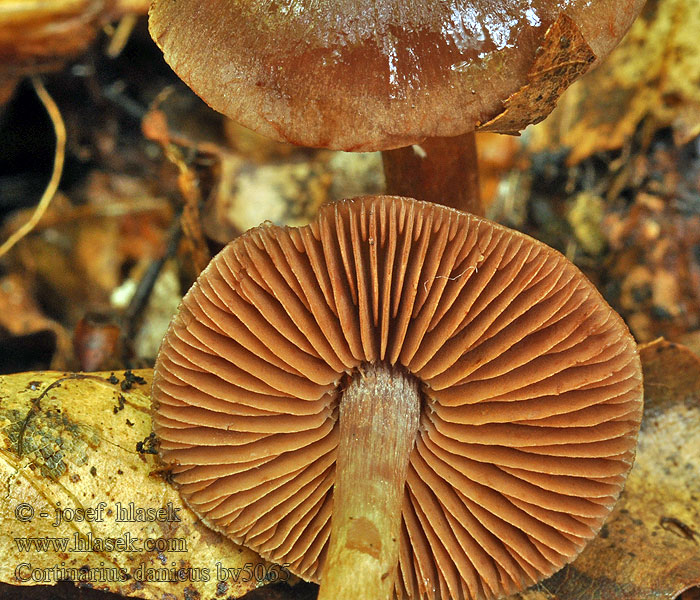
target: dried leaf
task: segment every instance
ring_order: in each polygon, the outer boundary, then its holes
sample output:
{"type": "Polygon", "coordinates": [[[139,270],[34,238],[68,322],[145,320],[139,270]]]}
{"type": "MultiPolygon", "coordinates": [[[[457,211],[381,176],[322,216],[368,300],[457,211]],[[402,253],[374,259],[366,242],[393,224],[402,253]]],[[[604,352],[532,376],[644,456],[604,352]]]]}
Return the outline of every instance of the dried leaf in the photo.
{"type": "Polygon", "coordinates": [[[596,58],[574,21],[563,12],[548,29],[528,74],[528,83],[508,98],[504,103],[504,110],[493,119],[479,126],[476,130],[517,134],[528,124],[540,122],[550,114],[563,92],[579,77],[587,71],[596,58]]]}
{"type": "MultiPolygon", "coordinates": [[[[184,202],[182,213],[180,217],[180,224],[184,237],[184,244],[192,259],[194,270],[198,274],[204,269],[211,258],[204,236],[200,215],[202,200],[200,181],[195,170],[184,155],[180,147],[173,141],[178,136],[173,136],[169,129],[166,113],[159,109],[160,100],[156,100],[153,106],[142,120],[142,130],[145,136],[161,145],[164,154],[167,158],[178,170],[177,185],[184,202]]],[[[185,140],[188,146],[195,146],[190,140],[185,140]]]]}
{"type": "Polygon", "coordinates": [[[141,324],[133,340],[134,349],[137,357],[144,357],[152,364],[171,320],[176,311],[182,297],[178,269],[174,260],[166,262],[154,285],[147,305],[144,309],[141,319],[141,324]]]}
{"type": "Polygon", "coordinates": [[[295,154],[299,154],[309,151],[286,142],[280,142],[261,135],[228,118],[224,120],[224,131],[229,145],[238,154],[259,164],[268,163],[280,159],[287,160],[295,154]]]}
{"type": "Polygon", "coordinates": [[[267,581],[288,577],[283,567],[269,565],[252,552],[236,545],[205,527],[181,501],[178,492],[159,475],[150,431],[150,371],[120,373],[112,378],[108,372],[91,375],[48,372],[27,373],[0,377],[0,426],[3,432],[0,453],[0,476],[4,490],[0,494],[0,554],[4,559],[0,568],[0,582],[16,585],[55,584],[60,578],[77,581],[119,594],[149,599],[239,596],[267,581]]]}
{"type": "Polygon", "coordinates": [[[100,369],[107,369],[111,366],[119,367],[123,356],[123,351],[120,346],[122,334],[121,329],[116,319],[107,316],[99,313],[87,313],[77,324],[74,331],[73,339],[74,351],[80,365],[81,370],[88,371],[96,371],[100,369]]]}
{"type": "Polygon", "coordinates": [[[515,137],[488,132],[476,133],[476,141],[479,165],[479,182],[482,201],[487,209],[491,206],[497,194],[501,181],[508,172],[515,167],[521,145],[519,139],[515,137]]]}
{"type": "MultiPolygon", "coordinates": [[[[63,317],[63,322],[72,325],[82,318],[87,310],[101,310],[108,306],[111,293],[123,281],[124,271],[129,265],[144,260],[149,262],[161,256],[166,243],[167,227],[172,221],[172,210],[166,198],[156,198],[148,194],[143,183],[134,178],[106,175],[94,171],[85,183],[86,204],[77,205],[60,193],[55,197],[44,216],[32,232],[18,243],[11,255],[14,267],[37,286],[44,290],[54,311],[63,317]]],[[[0,235],[5,240],[18,224],[27,221],[26,211],[19,211],[7,220],[0,235]]]]}
{"type": "Polygon", "coordinates": [[[589,600],[596,597],[611,600],[674,600],[687,588],[700,585],[700,413],[700,359],[686,348],[660,339],[640,348],[644,375],[645,410],[638,442],[637,457],[620,500],[597,538],[587,546],[578,559],[532,590],[515,597],[521,600],[589,600]]]}
{"type": "MultiPolygon", "coordinates": [[[[664,196],[639,191],[632,202],[626,202],[623,209],[607,209],[600,230],[607,239],[609,246],[603,279],[614,284],[608,287],[608,301],[624,316],[637,340],[650,341],[662,335],[670,339],[680,339],[683,334],[700,326],[700,215],[694,214],[693,199],[698,192],[684,186],[683,180],[676,184],[675,165],[668,170],[653,167],[659,161],[652,157],[645,161],[668,195],[664,196]],[[668,201],[674,197],[679,200],[668,201]]],[[[674,160],[678,155],[669,155],[668,160],[674,160]]]]}
{"type": "Polygon", "coordinates": [[[137,13],[146,14],[149,4],[147,0],[53,0],[49,2],[38,2],[34,0],[0,0],[0,75],[21,75],[60,65],[85,50],[97,35],[101,25],[124,14],[137,13]]]}
{"type": "Polygon", "coordinates": [[[48,330],[55,335],[56,349],[51,364],[52,368],[67,368],[69,358],[72,354],[72,344],[69,332],[58,322],[47,317],[42,311],[34,296],[35,292],[27,276],[14,272],[0,278],[0,332],[6,333],[12,336],[25,336],[48,330]]]}
{"type": "Polygon", "coordinates": [[[687,143],[700,133],[700,45],[696,42],[700,27],[700,0],[649,0],[645,9],[621,44],[608,57],[604,64],[568,90],[547,122],[532,130],[532,151],[539,151],[563,146],[571,149],[569,164],[575,164],[597,152],[619,149],[629,142],[641,121],[649,118],[651,130],[672,127],[677,145],[687,143]]]}

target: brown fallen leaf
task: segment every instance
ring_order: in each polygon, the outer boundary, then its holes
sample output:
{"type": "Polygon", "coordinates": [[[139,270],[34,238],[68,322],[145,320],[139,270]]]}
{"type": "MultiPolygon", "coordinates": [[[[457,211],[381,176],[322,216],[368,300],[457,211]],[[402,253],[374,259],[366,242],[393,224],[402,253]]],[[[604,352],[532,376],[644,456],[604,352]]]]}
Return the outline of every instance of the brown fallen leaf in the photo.
{"type": "Polygon", "coordinates": [[[56,350],[51,361],[51,367],[59,369],[67,368],[72,351],[70,334],[61,324],[45,315],[35,298],[35,292],[31,281],[26,275],[15,272],[0,277],[0,339],[5,332],[11,336],[24,336],[34,334],[43,331],[51,331],[55,337],[56,350]]]}
{"type": "Polygon", "coordinates": [[[609,600],[674,600],[684,591],[700,583],[700,358],[683,346],[660,339],[640,347],[644,376],[645,406],[635,464],[629,475],[621,498],[597,538],[588,545],[577,560],[531,590],[515,597],[521,600],[590,600],[594,598],[609,600]]]}
{"type": "Polygon", "coordinates": [[[0,494],[0,582],[16,585],[53,585],[62,578],[122,595],[150,599],[237,597],[263,584],[290,577],[283,566],[269,564],[249,550],[236,545],[202,525],[158,471],[150,420],[150,369],[131,373],[66,374],[53,372],[25,373],[0,377],[0,478],[3,490],[0,494]]]}
{"type": "MultiPolygon", "coordinates": [[[[476,133],[476,143],[478,156],[479,178],[479,183],[482,201],[488,211],[497,195],[502,180],[507,176],[508,172],[515,168],[520,158],[521,142],[519,138],[509,135],[486,132],[476,133]]],[[[525,170],[524,166],[519,171],[525,170]]]]}
{"type": "Polygon", "coordinates": [[[596,57],[573,20],[563,12],[546,32],[541,46],[528,74],[528,83],[508,98],[504,103],[504,110],[494,118],[478,126],[477,131],[509,132],[516,135],[529,124],[538,123],[547,117],[554,108],[560,96],[573,82],[590,68],[596,57]]]}
{"type": "MultiPolygon", "coordinates": [[[[615,283],[607,287],[610,291],[607,299],[624,317],[637,340],[646,342],[661,336],[675,340],[700,326],[700,215],[694,214],[683,201],[685,194],[691,199],[694,192],[681,182],[677,185],[665,169],[654,170],[654,175],[662,177],[667,190],[663,195],[640,191],[623,207],[607,208],[598,231],[606,238],[608,246],[602,280],[615,283]]],[[[595,205],[587,205],[588,212],[593,212],[595,205]]],[[[657,163],[657,159],[650,159],[649,164],[657,163]]]]}
{"type": "Polygon", "coordinates": [[[119,367],[123,356],[123,351],[120,347],[122,333],[117,320],[107,315],[96,313],[87,313],[76,325],[73,336],[74,351],[80,365],[80,369],[84,371],[95,371],[108,368],[112,366],[119,367]]]}

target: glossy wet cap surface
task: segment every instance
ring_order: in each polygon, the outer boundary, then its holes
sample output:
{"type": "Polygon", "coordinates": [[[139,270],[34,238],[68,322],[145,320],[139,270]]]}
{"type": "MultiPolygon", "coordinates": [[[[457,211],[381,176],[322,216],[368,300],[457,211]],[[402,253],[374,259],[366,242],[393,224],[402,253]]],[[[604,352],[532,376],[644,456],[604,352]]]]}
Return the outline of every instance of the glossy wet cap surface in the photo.
{"type": "MultiPolygon", "coordinates": [[[[245,0],[156,0],[150,13],[150,31],[176,73],[212,107],[266,136],[296,144],[350,150],[377,150],[405,146],[427,137],[459,135],[500,114],[505,100],[529,81],[528,73],[548,29],[562,14],[573,19],[575,34],[592,49],[593,56],[602,57],[623,37],[644,0],[565,0],[558,2],[539,0],[478,1],[472,0],[384,0],[277,0],[264,2],[245,0]]],[[[566,62],[565,53],[557,59],[566,62]]]]}

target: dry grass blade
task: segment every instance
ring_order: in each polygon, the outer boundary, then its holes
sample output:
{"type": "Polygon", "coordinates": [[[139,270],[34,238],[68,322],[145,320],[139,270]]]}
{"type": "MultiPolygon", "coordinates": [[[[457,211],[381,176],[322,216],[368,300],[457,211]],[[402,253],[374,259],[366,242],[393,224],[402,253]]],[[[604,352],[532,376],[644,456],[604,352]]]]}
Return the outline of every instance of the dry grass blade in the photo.
{"type": "Polygon", "coordinates": [[[9,237],[0,247],[0,258],[8,253],[18,242],[32,231],[45,213],[58,188],[62,173],[65,159],[66,133],[65,125],[58,106],[48,92],[40,78],[35,76],[31,80],[39,98],[46,109],[53,125],[56,138],[56,144],[54,162],[52,174],[48,184],[34,212],[29,220],[9,237]]]}

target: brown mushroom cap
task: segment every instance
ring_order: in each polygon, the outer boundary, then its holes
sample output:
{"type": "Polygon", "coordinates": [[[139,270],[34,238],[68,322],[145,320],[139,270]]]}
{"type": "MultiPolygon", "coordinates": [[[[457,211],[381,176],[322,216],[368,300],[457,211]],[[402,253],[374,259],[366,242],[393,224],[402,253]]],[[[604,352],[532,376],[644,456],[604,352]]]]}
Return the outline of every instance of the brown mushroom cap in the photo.
{"type": "MultiPolygon", "coordinates": [[[[502,112],[504,100],[529,82],[528,74],[547,30],[563,13],[569,17],[596,57],[604,56],[623,36],[645,0],[502,0],[489,2],[472,0],[342,0],[263,2],[256,0],[209,0],[156,0],[150,12],[150,32],[179,76],[213,108],[268,137],[301,145],[350,150],[383,150],[418,143],[424,138],[453,136],[468,132],[502,112]]],[[[564,36],[567,48],[574,41],[564,36]]],[[[525,120],[516,131],[533,121],[525,120]]],[[[514,131],[512,122],[505,131],[514,131]]]]}
{"type": "Polygon", "coordinates": [[[169,464],[188,504],[212,527],[305,578],[318,580],[329,538],[338,433],[338,405],[349,375],[369,363],[382,363],[406,370],[421,382],[421,423],[410,459],[403,503],[397,594],[399,598],[494,598],[535,583],[574,558],[601,526],[617,498],[632,462],[642,406],[641,368],[635,344],[624,323],[577,268],[556,251],[524,235],[475,216],[415,200],[382,196],[361,198],[324,206],[315,222],[297,229],[264,224],[234,240],[211,262],[184,299],[161,348],[156,367],[154,424],[163,458],[169,464]]]}

